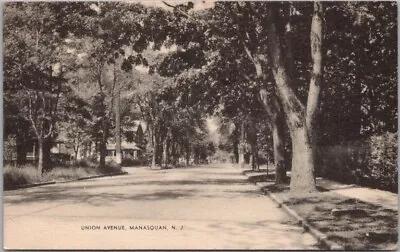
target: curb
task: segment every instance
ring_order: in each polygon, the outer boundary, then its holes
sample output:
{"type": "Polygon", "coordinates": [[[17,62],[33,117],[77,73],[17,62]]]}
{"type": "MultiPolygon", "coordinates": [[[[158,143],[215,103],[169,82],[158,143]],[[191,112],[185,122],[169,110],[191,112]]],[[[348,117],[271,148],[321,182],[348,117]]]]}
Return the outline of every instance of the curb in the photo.
{"type": "Polygon", "coordinates": [[[5,190],[3,191],[10,191],[23,189],[27,188],[43,186],[48,185],[55,184],[58,182],[54,181],[50,181],[50,182],[37,183],[31,184],[27,184],[19,186],[5,190]]]}
{"type": "MultiPolygon", "coordinates": [[[[308,232],[315,238],[316,238],[319,243],[327,249],[332,250],[344,250],[346,249],[342,246],[328,239],[326,234],[323,233],[314,227],[306,220],[300,216],[292,209],[285,203],[274,194],[266,190],[262,190],[263,194],[264,193],[276,203],[277,203],[278,207],[279,207],[283,208],[286,212],[297,220],[299,225],[303,227],[304,231],[308,232]]],[[[254,184],[259,187],[259,183],[255,182],[254,184]]],[[[243,171],[242,174],[249,178],[243,171]]]]}
{"type": "Polygon", "coordinates": [[[3,188],[3,191],[11,191],[20,190],[28,188],[43,186],[48,185],[58,184],[74,182],[91,179],[105,177],[109,177],[128,174],[128,172],[124,171],[125,172],[114,173],[98,175],[85,177],[78,178],[73,180],[59,181],[54,181],[39,183],[29,184],[23,185],[5,190],[3,188]]]}
{"type": "Polygon", "coordinates": [[[97,175],[86,177],[79,178],[75,180],[68,181],[64,181],[64,183],[67,182],[72,182],[76,181],[92,179],[97,178],[105,177],[109,177],[121,175],[125,175],[129,173],[127,172],[120,172],[118,173],[113,173],[107,174],[97,175]]]}

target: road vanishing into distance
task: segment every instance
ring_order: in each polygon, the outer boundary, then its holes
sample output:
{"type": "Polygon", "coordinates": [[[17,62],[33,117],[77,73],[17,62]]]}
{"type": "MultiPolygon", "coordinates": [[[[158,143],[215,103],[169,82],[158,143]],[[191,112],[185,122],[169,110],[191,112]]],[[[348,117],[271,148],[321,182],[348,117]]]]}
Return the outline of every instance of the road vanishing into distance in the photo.
{"type": "Polygon", "coordinates": [[[303,232],[302,228],[296,225],[296,221],[289,216],[271,200],[260,192],[259,188],[248,182],[241,169],[228,164],[211,164],[163,170],[152,170],[146,167],[136,168],[125,168],[127,175],[64,183],[13,191],[4,192],[4,247],[8,249],[318,249],[316,240],[309,234],[303,232]]]}

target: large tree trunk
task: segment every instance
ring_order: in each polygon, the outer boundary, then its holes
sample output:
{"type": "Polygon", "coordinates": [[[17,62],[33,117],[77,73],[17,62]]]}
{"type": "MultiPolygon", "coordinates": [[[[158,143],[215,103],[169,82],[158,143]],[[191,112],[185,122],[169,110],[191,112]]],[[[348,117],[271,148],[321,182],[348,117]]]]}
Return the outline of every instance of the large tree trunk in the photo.
{"type": "Polygon", "coordinates": [[[266,111],[269,122],[268,126],[272,132],[273,148],[275,171],[275,183],[278,184],[283,183],[286,179],[286,160],[287,156],[285,152],[284,146],[285,134],[284,136],[285,122],[284,113],[282,109],[281,104],[277,101],[277,97],[275,95],[271,95],[268,99],[268,92],[264,89],[260,89],[260,97],[263,104],[264,110],[266,111]]]}
{"type": "Polygon", "coordinates": [[[275,184],[278,184],[283,183],[287,180],[286,175],[286,155],[284,145],[284,117],[282,113],[280,113],[276,115],[276,119],[272,122],[271,121],[272,131],[273,147],[274,153],[275,175],[275,184]]]}
{"type": "Polygon", "coordinates": [[[51,150],[53,142],[51,138],[49,137],[43,139],[43,172],[44,172],[48,171],[51,167],[51,150]]]}
{"type": "Polygon", "coordinates": [[[310,36],[311,46],[311,54],[313,66],[311,75],[310,82],[308,97],[307,101],[306,118],[306,122],[307,130],[310,140],[310,144],[312,149],[314,162],[315,164],[317,137],[317,118],[319,110],[320,102],[320,97],[323,81],[322,82],[323,74],[323,54],[322,50],[323,34],[323,8],[321,2],[314,2],[314,14],[312,20],[310,36]]]}
{"type": "Polygon", "coordinates": [[[44,140],[42,138],[38,138],[38,164],[37,168],[41,175],[43,173],[44,163],[44,140]]]}
{"type": "Polygon", "coordinates": [[[291,79],[287,72],[285,65],[281,45],[277,33],[274,18],[274,3],[271,3],[268,9],[267,20],[267,28],[268,32],[267,36],[269,53],[268,54],[280,101],[286,116],[292,142],[293,155],[292,160],[292,171],[290,187],[292,191],[301,192],[311,192],[316,190],[314,174],[314,152],[306,124],[306,110],[296,95],[292,87],[291,79]]]}
{"type": "Polygon", "coordinates": [[[239,156],[239,166],[240,168],[244,168],[245,166],[245,125],[244,121],[242,121],[240,127],[240,136],[238,152],[239,156]]]}
{"type": "Polygon", "coordinates": [[[310,192],[315,191],[314,162],[314,153],[306,127],[295,128],[291,135],[292,139],[292,149],[293,153],[292,160],[292,164],[291,179],[290,186],[291,190],[298,192],[310,192]]]}
{"type": "Polygon", "coordinates": [[[234,159],[234,163],[238,164],[239,162],[239,142],[236,137],[235,140],[233,144],[234,159]]]}
{"type": "Polygon", "coordinates": [[[255,121],[253,120],[249,126],[248,138],[250,142],[251,146],[251,154],[249,159],[249,163],[251,168],[253,171],[257,171],[259,166],[258,165],[258,148],[257,129],[255,121]]]}
{"type": "Polygon", "coordinates": [[[253,145],[252,143],[251,149],[252,147],[252,153],[250,159],[251,169],[254,171],[259,171],[258,158],[258,150],[257,143],[256,141],[253,145]]]}
{"type": "Polygon", "coordinates": [[[18,165],[25,164],[26,162],[26,157],[27,153],[26,148],[26,138],[25,134],[21,132],[17,132],[16,137],[16,148],[17,160],[16,160],[18,165]]]}

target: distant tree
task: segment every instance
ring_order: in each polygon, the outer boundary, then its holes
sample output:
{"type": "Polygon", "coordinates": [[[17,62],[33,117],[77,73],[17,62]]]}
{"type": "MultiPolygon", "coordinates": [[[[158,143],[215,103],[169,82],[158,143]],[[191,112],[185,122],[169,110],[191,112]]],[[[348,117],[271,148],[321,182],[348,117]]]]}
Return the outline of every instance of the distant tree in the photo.
{"type": "Polygon", "coordinates": [[[63,68],[62,55],[63,55],[61,38],[55,30],[59,22],[54,17],[54,12],[47,3],[6,3],[4,13],[4,47],[5,57],[4,61],[5,95],[17,101],[20,115],[29,122],[38,143],[39,158],[38,163],[38,170],[42,172],[44,168],[47,168],[45,162],[45,156],[49,156],[49,150],[45,152],[44,143],[50,139],[55,131],[60,112],[59,103],[62,98],[63,93],[68,92],[63,75],[63,68]],[[40,11],[41,15],[37,15],[40,11]]]}
{"type": "Polygon", "coordinates": [[[84,145],[90,142],[90,133],[89,126],[92,119],[92,114],[90,113],[90,109],[89,105],[83,100],[79,97],[74,96],[70,98],[65,110],[66,110],[66,118],[63,120],[64,122],[60,128],[60,131],[64,131],[67,139],[67,146],[72,147],[75,156],[75,160],[78,160],[78,153],[83,150],[84,145]]]}

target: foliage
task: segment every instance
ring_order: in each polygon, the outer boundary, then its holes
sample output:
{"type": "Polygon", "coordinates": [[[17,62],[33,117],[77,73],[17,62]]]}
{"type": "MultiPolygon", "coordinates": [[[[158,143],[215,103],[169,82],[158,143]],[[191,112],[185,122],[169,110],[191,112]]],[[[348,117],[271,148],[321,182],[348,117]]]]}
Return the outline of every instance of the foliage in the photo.
{"type": "Polygon", "coordinates": [[[398,186],[398,173],[397,156],[398,150],[397,144],[398,142],[397,133],[386,133],[382,135],[374,135],[369,138],[370,154],[368,157],[368,171],[367,173],[370,177],[368,182],[371,184],[376,184],[385,189],[397,192],[398,186]]]}
{"type": "Polygon", "coordinates": [[[8,98],[14,97],[14,102],[18,102],[19,114],[29,121],[37,138],[46,138],[50,137],[62,110],[58,107],[61,92],[68,92],[68,88],[64,85],[65,81],[62,74],[63,70],[63,63],[68,59],[62,50],[63,44],[58,33],[54,32],[57,22],[54,18],[54,14],[48,4],[42,3],[20,3],[18,4],[7,4],[5,11],[5,25],[4,29],[5,45],[5,70],[4,74],[5,78],[5,93],[8,98]],[[42,15],[36,15],[40,11],[42,15]]]}
{"type": "Polygon", "coordinates": [[[341,145],[329,146],[324,146],[319,149],[320,153],[319,162],[320,169],[323,176],[346,183],[356,183],[365,186],[382,189],[390,191],[397,192],[398,177],[397,160],[397,133],[387,133],[382,135],[369,137],[364,140],[350,141],[341,145]]]}
{"type": "Polygon", "coordinates": [[[3,170],[4,190],[14,189],[20,186],[36,183],[55,181],[75,180],[75,179],[92,176],[106,174],[121,172],[120,166],[111,163],[107,164],[104,168],[97,167],[92,164],[81,161],[81,162],[71,166],[57,166],[48,171],[43,174],[39,171],[38,171],[36,167],[32,165],[16,166],[10,165],[6,165],[3,170]]]}
{"type": "Polygon", "coordinates": [[[138,166],[142,165],[143,161],[142,160],[130,159],[126,159],[126,158],[122,160],[121,165],[121,166],[125,167],[138,166]]]}
{"type": "Polygon", "coordinates": [[[397,24],[396,20],[397,12],[396,3],[392,2],[379,3],[363,2],[343,3],[331,3],[327,5],[326,16],[327,21],[326,54],[326,66],[324,78],[327,85],[322,103],[320,143],[339,143],[357,139],[363,136],[374,134],[380,134],[386,131],[397,132],[397,72],[396,68],[397,52],[397,24]]]}
{"type": "Polygon", "coordinates": [[[14,188],[21,185],[40,182],[42,178],[41,173],[33,166],[20,167],[16,167],[12,165],[5,165],[3,169],[3,187],[5,190],[14,188]]]}

